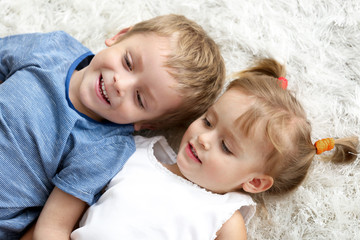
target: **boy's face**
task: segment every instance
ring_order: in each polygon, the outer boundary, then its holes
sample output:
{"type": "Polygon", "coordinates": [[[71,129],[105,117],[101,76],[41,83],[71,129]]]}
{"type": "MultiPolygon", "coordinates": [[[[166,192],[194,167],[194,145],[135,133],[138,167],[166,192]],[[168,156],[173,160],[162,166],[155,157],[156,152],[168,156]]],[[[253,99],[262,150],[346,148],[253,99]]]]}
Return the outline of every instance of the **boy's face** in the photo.
{"type": "Polygon", "coordinates": [[[255,185],[256,188],[262,181],[265,155],[268,154],[271,148],[264,139],[264,125],[262,122],[256,127],[255,134],[250,133],[249,137],[245,137],[242,132],[236,124],[236,120],[254,103],[253,99],[237,90],[230,89],[201,117],[193,122],[186,131],[182,139],[177,159],[177,164],[184,177],[193,182],[211,191],[218,193],[223,193],[238,190],[242,188],[247,191],[245,184],[255,185]]]}
{"type": "Polygon", "coordinates": [[[170,52],[170,42],[169,38],[161,37],[155,34],[150,33],[148,34],[135,34],[117,43],[114,41],[123,34],[114,37],[111,42],[107,44],[109,47],[95,55],[88,67],[84,69],[84,72],[79,89],[78,100],[79,104],[74,106],[81,112],[96,120],[100,121],[105,119],[120,124],[135,123],[135,129],[138,130],[143,127],[141,122],[153,119],[160,116],[169,111],[178,107],[182,101],[180,94],[176,91],[177,81],[168,73],[166,68],[163,66],[167,56],[170,52]]]}

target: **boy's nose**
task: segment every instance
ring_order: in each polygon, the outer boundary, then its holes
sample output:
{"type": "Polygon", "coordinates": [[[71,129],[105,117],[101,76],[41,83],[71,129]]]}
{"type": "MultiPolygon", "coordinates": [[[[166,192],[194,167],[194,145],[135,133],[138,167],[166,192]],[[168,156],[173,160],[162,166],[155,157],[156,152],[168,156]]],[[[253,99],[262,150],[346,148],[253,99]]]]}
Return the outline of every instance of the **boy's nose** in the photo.
{"type": "Polygon", "coordinates": [[[114,81],[114,85],[117,92],[118,96],[123,97],[127,94],[126,93],[131,86],[132,85],[132,81],[129,79],[121,79],[117,76],[114,76],[113,81],[114,81]]]}

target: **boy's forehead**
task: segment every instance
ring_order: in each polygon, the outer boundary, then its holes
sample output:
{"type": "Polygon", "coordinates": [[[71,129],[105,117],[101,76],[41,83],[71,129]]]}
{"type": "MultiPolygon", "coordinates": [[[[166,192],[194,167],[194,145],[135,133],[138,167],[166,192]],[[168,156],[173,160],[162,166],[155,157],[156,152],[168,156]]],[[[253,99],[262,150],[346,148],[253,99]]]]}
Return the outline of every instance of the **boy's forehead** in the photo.
{"type": "Polygon", "coordinates": [[[152,42],[153,47],[158,48],[156,49],[162,51],[162,56],[167,58],[176,51],[178,45],[177,40],[176,34],[169,35],[169,36],[165,35],[161,35],[157,33],[153,32],[134,32],[127,37],[122,40],[128,40],[131,45],[135,39],[137,44],[152,42]],[[166,54],[163,53],[166,52],[166,54]]]}
{"type": "Polygon", "coordinates": [[[169,40],[168,38],[162,37],[155,34],[148,33],[146,34],[136,33],[126,38],[117,43],[122,45],[125,49],[124,50],[131,56],[131,60],[135,61],[137,69],[140,69],[146,61],[149,63],[160,60],[163,66],[168,57],[171,52],[169,40]],[[157,59],[151,59],[155,57],[157,59]]]}
{"type": "Polygon", "coordinates": [[[140,52],[138,51],[147,52],[151,52],[156,53],[165,60],[171,54],[172,50],[172,45],[170,41],[170,38],[160,36],[154,33],[149,33],[143,34],[139,33],[137,34],[132,36],[128,38],[126,42],[129,47],[131,47],[133,52],[140,52]]]}
{"type": "Polygon", "coordinates": [[[169,36],[166,35],[161,35],[154,32],[133,32],[135,33],[130,33],[126,34],[122,40],[128,39],[139,38],[143,39],[145,41],[148,39],[156,39],[160,41],[167,41],[167,42],[173,39],[170,34],[169,36]]]}

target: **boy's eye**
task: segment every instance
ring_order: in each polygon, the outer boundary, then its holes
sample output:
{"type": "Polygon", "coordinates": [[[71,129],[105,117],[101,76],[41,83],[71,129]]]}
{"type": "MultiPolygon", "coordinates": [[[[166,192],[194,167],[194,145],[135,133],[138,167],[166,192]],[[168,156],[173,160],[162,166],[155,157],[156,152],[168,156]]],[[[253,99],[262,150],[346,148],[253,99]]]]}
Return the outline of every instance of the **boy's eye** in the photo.
{"type": "Polygon", "coordinates": [[[133,69],[131,61],[130,62],[128,54],[127,52],[124,56],[124,59],[126,66],[129,70],[130,71],[134,70],[133,69]]]}
{"type": "Polygon", "coordinates": [[[223,151],[227,154],[231,154],[233,153],[229,150],[224,141],[221,141],[221,147],[223,151]]]}
{"type": "Polygon", "coordinates": [[[205,116],[202,120],[205,126],[210,127],[211,127],[211,124],[205,116]]]}
{"type": "Polygon", "coordinates": [[[145,108],[143,102],[139,93],[139,91],[136,91],[136,95],[139,106],[143,109],[145,108]]]}

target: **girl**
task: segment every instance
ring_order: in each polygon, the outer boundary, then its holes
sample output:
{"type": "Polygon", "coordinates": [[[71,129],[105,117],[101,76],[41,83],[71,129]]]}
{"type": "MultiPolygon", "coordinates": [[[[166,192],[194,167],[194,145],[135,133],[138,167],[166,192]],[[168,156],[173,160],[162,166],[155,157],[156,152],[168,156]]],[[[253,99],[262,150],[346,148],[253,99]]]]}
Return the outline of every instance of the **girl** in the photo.
{"type": "Polygon", "coordinates": [[[72,239],[246,239],[245,223],[251,218],[254,212],[254,203],[250,197],[262,204],[265,194],[280,195],[289,192],[301,184],[306,175],[314,155],[336,147],[332,162],[349,162],[356,158],[357,138],[321,140],[313,144],[311,140],[311,127],[302,107],[296,99],[286,88],[285,72],[283,66],[270,59],[264,59],[254,67],[239,73],[236,80],[232,81],[225,92],[219,99],[205,114],[190,125],[183,137],[176,157],[163,138],[157,137],[149,139],[138,137],[136,141],[136,152],[125,165],[124,169],[111,181],[104,194],[97,203],[89,208],[82,220],[79,228],[72,233],[72,239]]]}

